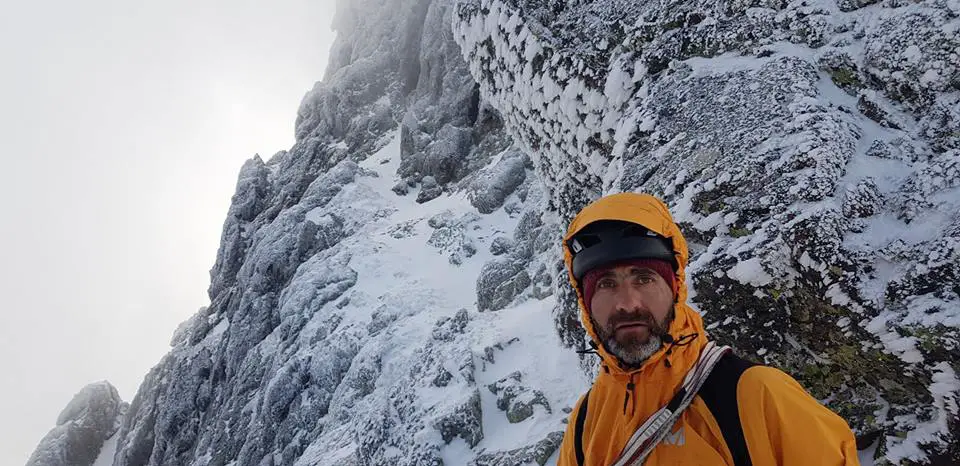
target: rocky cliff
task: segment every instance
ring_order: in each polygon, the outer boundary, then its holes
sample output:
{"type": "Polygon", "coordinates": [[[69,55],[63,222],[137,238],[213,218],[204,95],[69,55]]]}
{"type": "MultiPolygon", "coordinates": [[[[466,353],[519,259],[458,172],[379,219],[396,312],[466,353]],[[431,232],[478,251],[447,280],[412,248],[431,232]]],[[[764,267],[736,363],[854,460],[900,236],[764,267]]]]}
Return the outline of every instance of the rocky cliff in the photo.
{"type": "MultiPolygon", "coordinates": [[[[585,200],[601,192],[643,190],[665,197],[692,244],[692,283],[697,303],[713,336],[762,361],[780,366],[797,377],[819,398],[846,417],[865,440],[879,437],[878,455],[889,461],[953,464],[958,460],[957,362],[960,307],[960,5],[956,2],[734,1],[698,2],[535,2],[486,0],[460,3],[454,28],[484,99],[492,103],[545,182],[552,206],[562,219],[571,217],[585,200]]],[[[572,307],[563,301],[554,312],[560,333],[571,345],[581,338],[572,307]]]]}

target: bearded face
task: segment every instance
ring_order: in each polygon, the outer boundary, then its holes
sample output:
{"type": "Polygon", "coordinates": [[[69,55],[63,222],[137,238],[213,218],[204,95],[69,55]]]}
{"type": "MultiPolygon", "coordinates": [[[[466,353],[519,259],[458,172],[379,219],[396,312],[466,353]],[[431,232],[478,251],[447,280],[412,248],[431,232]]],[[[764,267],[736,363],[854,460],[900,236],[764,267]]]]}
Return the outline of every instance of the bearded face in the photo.
{"type": "Polygon", "coordinates": [[[674,313],[672,309],[663,321],[657,321],[649,312],[631,313],[623,311],[617,313],[609,319],[607,325],[602,326],[593,318],[593,325],[599,338],[609,352],[617,357],[625,364],[632,367],[638,367],[663,346],[662,336],[668,333],[669,326],[673,319],[674,313]],[[650,330],[647,332],[633,331],[626,331],[627,326],[645,327],[650,330]]]}
{"type": "Polygon", "coordinates": [[[652,270],[634,266],[623,266],[609,269],[599,277],[590,304],[590,317],[598,337],[607,350],[629,366],[639,366],[663,346],[663,335],[667,334],[674,315],[672,288],[662,277],[652,270]]]}

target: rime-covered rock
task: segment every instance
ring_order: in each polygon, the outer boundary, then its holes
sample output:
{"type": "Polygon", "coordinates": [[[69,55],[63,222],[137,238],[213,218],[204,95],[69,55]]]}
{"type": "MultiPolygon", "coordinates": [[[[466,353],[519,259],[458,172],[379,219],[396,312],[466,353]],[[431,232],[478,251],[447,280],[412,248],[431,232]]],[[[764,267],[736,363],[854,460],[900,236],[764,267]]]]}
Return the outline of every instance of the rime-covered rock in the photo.
{"type": "Polygon", "coordinates": [[[480,172],[479,176],[472,183],[468,190],[472,205],[477,208],[480,213],[488,214],[502,206],[507,197],[515,191],[525,179],[525,166],[528,158],[522,153],[514,152],[505,154],[494,166],[480,172]]]}
{"type": "Polygon", "coordinates": [[[548,413],[552,412],[548,402],[542,392],[528,388],[522,384],[522,374],[518,370],[488,386],[489,391],[497,396],[497,407],[505,413],[509,423],[519,423],[534,415],[534,406],[539,405],[548,413]]]}
{"type": "Polygon", "coordinates": [[[496,311],[506,307],[530,285],[530,278],[522,262],[509,258],[486,262],[477,280],[477,299],[479,311],[496,311]]]}
{"type": "Polygon", "coordinates": [[[27,462],[27,466],[89,466],[94,464],[107,440],[115,435],[120,425],[120,420],[128,405],[122,401],[116,389],[109,382],[104,381],[88,385],[78,392],[58,416],[55,427],[43,438],[27,462]]]}
{"type": "Polygon", "coordinates": [[[490,252],[495,256],[503,255],[509,252],[512,248],[514,244],[512,240],[508,238],[500,236],[494,239],[490,247],[490,252]]]}
{"type": "Polygon", "coordinates": [[[468,214],[455,219],[450,211],[445,211],[428,219],[428,224],[435,229],[426,243],[436,248],[443,254],[447,255],[451,263],[459,265],[466,258],[472,257],[476,252],[476,247],[473,239],[468,233],[469,226],[477,220],[477,216],[468,214]]]}
{"type": "Polygon", "coordinates": [[[428,175],[423,178],[421,182],[421,188],[417,198],[417,203],[422,203],[430,201],[439,197],[442,193],[442,188],[434,177],[428,175]]]}
{"type": "Polygon", "coordinates": [[[548,460],[559,447],[563,437],[563,432],[558,431],[550,434],[545,438],[533,445],[504,452],[484,453],[478,456],[473,462],[469,463],[470,466],[508,466],[534,464],[542,466],[546,464],[548,460]]]}
{"type": "MultiPolygon", "coordinates": [[[[821,2],[624,2],[617,0],[539,4],[509,0],[472,0],[461,2],[453,28],[483,98],[499,111],[515,142],[529,154],[559,219],[566,220],[602,192],[647,191],[665,198],[692,247],[689,275],[697,304],[713,337],[753,357],[786,369],[848,420],[865,439],[881,433],[878,456],[896,464],[954,462],[960,437],[942,400],[957,398],[958,346],[950,343],[960,307],[955,211],[960,211],[960,175],[956,172],[960,95],[956,91],[960,76],[960,20],[955,2],[843,2],[838,5],[821,2]],[[948,324],[940,325],[923,316],[928,312],[948,324]]],[[[572,291],[561,286],[554,315],[564,344],[578,348],[583,342],[572,291]]]]}

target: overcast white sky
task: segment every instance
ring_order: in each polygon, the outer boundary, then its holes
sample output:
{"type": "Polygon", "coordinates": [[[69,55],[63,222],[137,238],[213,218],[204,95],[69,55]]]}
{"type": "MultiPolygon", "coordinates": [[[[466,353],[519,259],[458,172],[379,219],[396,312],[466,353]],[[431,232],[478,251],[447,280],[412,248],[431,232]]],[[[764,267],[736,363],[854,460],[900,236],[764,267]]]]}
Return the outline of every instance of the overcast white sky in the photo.
{"type": "Polygon", "coordinates": [[[5,2],[0,27],[0,266],[0,465],[22,465],[74,393],[88,383],[107,378],[129,402],[147,371],[166,353],[174,328],[208,302],[206,292],[223,222],[242,162],[258,152],[265,158],[292,145],[296,109],[304,93],[323,75],[331,42],[332,0],[130,2],[125,0],[5,2]]]}

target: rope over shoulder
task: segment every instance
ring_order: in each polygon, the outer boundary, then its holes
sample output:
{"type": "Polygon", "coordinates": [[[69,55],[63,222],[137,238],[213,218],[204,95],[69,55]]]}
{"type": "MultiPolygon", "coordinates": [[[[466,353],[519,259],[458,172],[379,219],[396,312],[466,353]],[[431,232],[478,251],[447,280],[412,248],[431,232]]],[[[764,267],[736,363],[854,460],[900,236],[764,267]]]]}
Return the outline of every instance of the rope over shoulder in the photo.
{"type": "Polygon", "coordinates": [[[719,346],[710,341],[704,348],[697,362],[687,373],[678,391],[667,405],[656,412],[639,427],[627,443],[618,459],[612,466],[640,466],[658,444],[663,440],[682,413],[690,404],[717,363],[731,348],[727,346],[719,346]]]}

